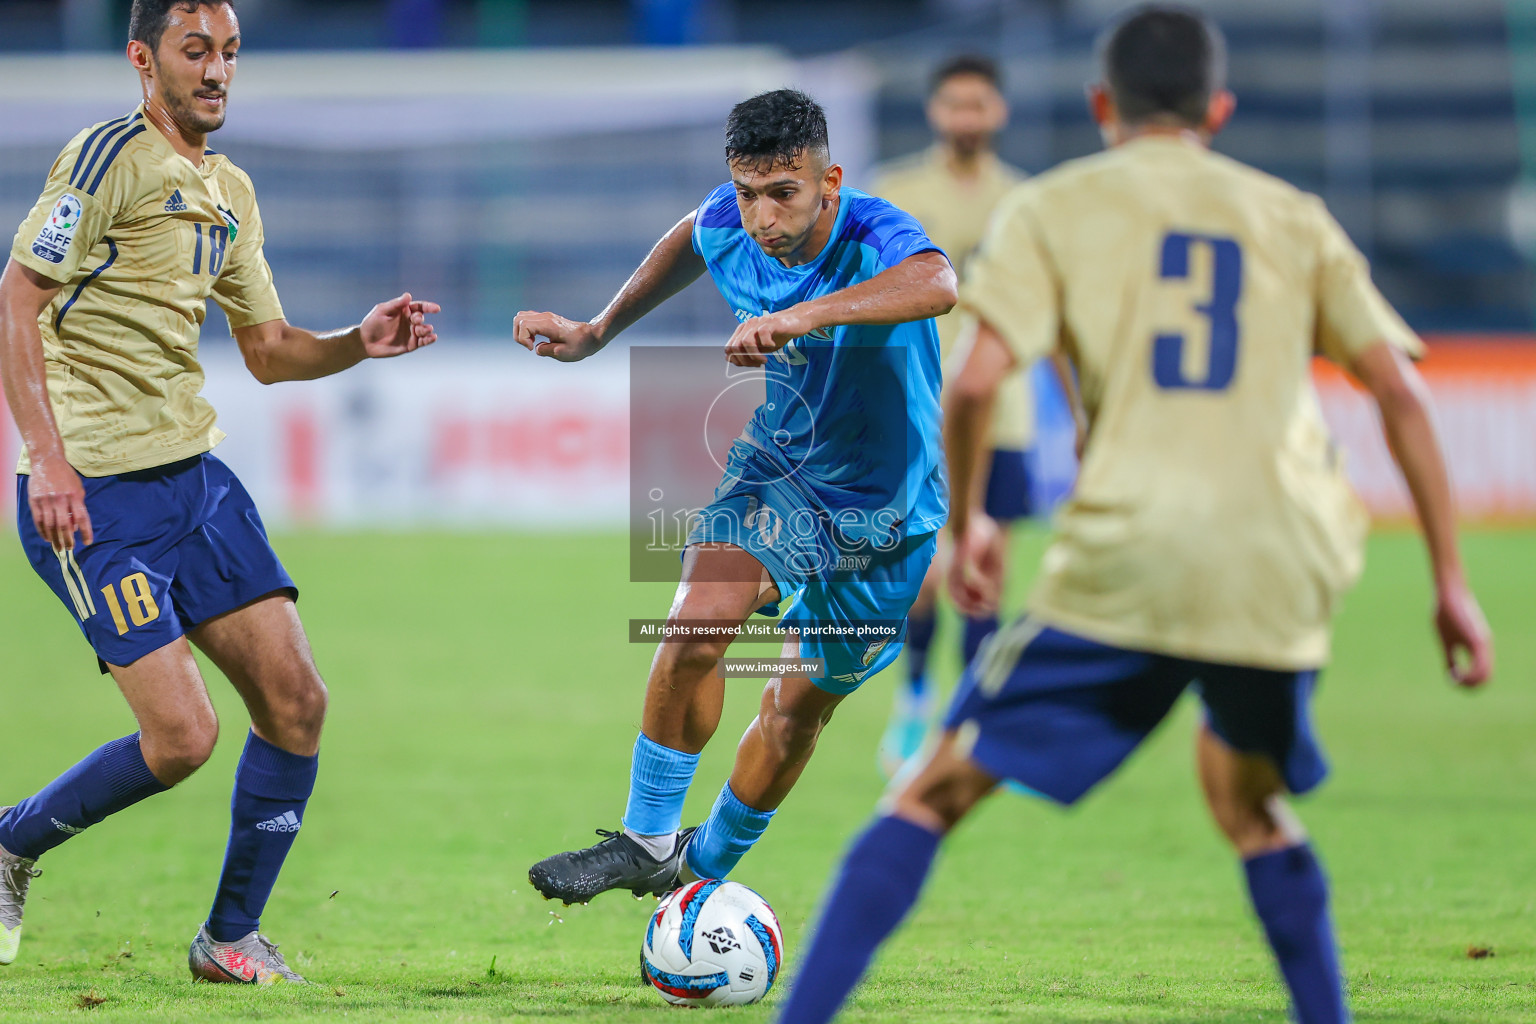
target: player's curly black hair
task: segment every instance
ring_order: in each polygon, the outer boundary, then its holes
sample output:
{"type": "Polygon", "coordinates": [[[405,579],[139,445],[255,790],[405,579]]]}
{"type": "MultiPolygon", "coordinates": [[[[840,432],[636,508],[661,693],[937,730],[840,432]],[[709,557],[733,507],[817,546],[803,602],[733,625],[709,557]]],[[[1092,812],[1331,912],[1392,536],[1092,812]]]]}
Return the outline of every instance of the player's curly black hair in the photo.
{"type": "Polygon", "coordinates": [[[991,58],[983,55],[971,53],[963,53],[951,57],[939,64],[931,74],[929,82],[928,95],[931,96],[951,78],[967,75],[979,77],[990,83],[995,89],[1002,90],[1003,82],[998,64],[991,58]]]}
{"type": "Polygon", "coordinates": [[[811,152],[825,161],[828,157],[828,134],[825,114],[821,106],[807,94],[797,89],[785,88],[761,94],[737,104],[730,112],[725,128],[725,148],[728,161],[770,167],[795,164],[804,153],[811,152]]]}
{"type": "Polygon", "coordinates": [[[1098,46],[1103,74],[1122,119],[1133,124],[1165,115],[1191,125],[1203,123],[1211,96],[1226,85],[1226,46],[1220,29],[1200,10],[1180,4],[1156,3],[1134,7],[1105,31],[1098,46]]]}
{"type": "Polygon", "coordinates": [[[178,9],[193,13],[200,7],[214,7],[227,6],[234,10],[235,0],[133,0],[129,22],[129,40],[143,42],[152,51],[156,50],[168,26],[171,12],[178,9]]]}

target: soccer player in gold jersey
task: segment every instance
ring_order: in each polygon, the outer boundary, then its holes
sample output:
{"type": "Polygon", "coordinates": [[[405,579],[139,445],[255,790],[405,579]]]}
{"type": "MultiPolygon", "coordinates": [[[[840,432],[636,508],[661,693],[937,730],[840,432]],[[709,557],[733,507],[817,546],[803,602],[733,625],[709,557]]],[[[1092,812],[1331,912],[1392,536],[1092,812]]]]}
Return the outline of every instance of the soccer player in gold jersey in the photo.
{"type": "Polygon", "coordinates": [[[230,839],[213,909],[192,943],[188,961],[194,977],[222,982],[302,981],[258,930],[259,918],[297,832],[315,779],[327,695],[294,606],[297,590],[272,550],[254,505],[236,476],[209,451],[221,440],[197,358],[199,327],[210,295],[222,306],[250,371],[263,383],[317,378],[374,358],[406,353],[436,340],[424,317],[439,307],[403,295],[374,307],[358,326],[319,335],[287,324],[263,252],[263,230],[250,179],[226,157],[207,150],[207,135],[222,126],[241,41],[234,5],[222,0],[134,0],[127,55],[142,84],[143,102],[135,111],[80,133],[60,153],[37,205],[18,231],[0,283],[0,376],[25,447],[18,471],[18,530],[32,565],[73,615],[138,720],[139,732],[104,745],[31,797],[0,810],[0,965],[16,959],[24,904],[39,856],[99,821],[188,777],[211,756],[219,725],[188,640],[223,671],[245,702],[253,722],[235,778],[230,839]]]}
{"type": "MultiPolygon", "coordinates": [[[[977,322],[977,338],[951,391],[945,432],[955,495],[962,500],[985,454],[988,411],[999,381],[1030,360],[1060,349],[1076,367],[1089,428],[1079,481],[1064,507],[1027,615],[987,643],[962,680],[938,745],[849,853],[780,1019],[798,1024],[828,1021],[917,896],[941,838],[1004,778],[1068,805],[1116,769],[1193,684],[1206,710],[1196,741],[1200,779],[1214,819],[1242,861],[1252,901],[1302,1024],[1339,1024],[1348,1019],[1324,873],[1286,796],[1316,787],[1328,770],[1310,722],[1311,691],[1328,654],[1331,612],[1360,569],[1366,516],[1348,487],[1314,397],[1309,365],[1316,354],[1348,368],[1377,402],[1387,440],[1413,496],[1435,578],[1435,625],[1452,680],[1463,688],[1481,686],[1493,671],[1492,638],[1462,570],[1446,467],[1411,357],[1421,344],[1372,285],[1365,261],[1317,198],[1208,150],[1235,106],[1224,86],[1224,49],[1217,28],[1191,8],[1152,5],[1128,13],[1101,42],[1103,81],[1092,90],[1092,109],[1109,149],[1032,179],[1006,199],[961,289],[961,304],[977,322]]],[[[957,549],[949,572],[954,598],[964,610],[993,606],[998,582],[994,531],[983,510],[958,499],[950,520],[957,549]]]]}
{"type": "MultiPolygon", "coordinates": [[[[960,270],[979,245],[996,204],[1027,175],[999,159],[993,141],[1007,124],[1008,108],[996,63],[980,55],[961,54],[944,61],[932,74],[925,110],[936,141],[927,150],[879,168],[872,191],[913,215],[960,270]]],[[[1015,378],[999,389],[995,404],[990,463],[978,482],[987,514],[1006,532],[1009,523],[1032,514],[1031,489],[1026,452],[1033,440],[1035,411],[1026,380],[1015,378]]],[[[941,573],[936,559],[909,614],[906,653],[907,678],[898,687],[889,723],[880,741],[879,765],[890,777],[917,750],[929,726],[931,701],[926,666],[936,624],[936,605],[941,573]]],[[[996,611],[965,617],[962,649],[966,663],[974,656],[983,639],[998,628],[996,611]]],[[[961,314],[953,311],[935,319],[947,375],[957,369],[952,364],[961,325],[961,314]]]]}

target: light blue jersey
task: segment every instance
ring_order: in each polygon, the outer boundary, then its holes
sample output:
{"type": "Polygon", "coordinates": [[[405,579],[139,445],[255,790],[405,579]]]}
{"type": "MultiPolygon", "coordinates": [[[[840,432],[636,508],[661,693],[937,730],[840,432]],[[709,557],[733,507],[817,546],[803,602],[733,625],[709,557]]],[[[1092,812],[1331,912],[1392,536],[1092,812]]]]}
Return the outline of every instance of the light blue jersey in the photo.
{"type": "MultiPolygon", "coordinates": [[[[947,516],[947,485],[941,438],[939,341],[933,319],[894,325],[852,325],[823,330],[793,341],[771,358],[767,366],[767,399],[755,412],[742,438],[779,465],[812,505],[832,515],[843,535],[879,542],[939,530],[947,516]]],[[[764,253],[743,227],[733,184],[727,182],[711,192],[698,209],[693,232],[693,247],[704,259],[717,286],[740,320],[781,310],[870,279],[914,254],[939,250],[914,218],[882,199],[843,187],[831,236],[821,253],[807,264],[790,268],[764,253]]]]}

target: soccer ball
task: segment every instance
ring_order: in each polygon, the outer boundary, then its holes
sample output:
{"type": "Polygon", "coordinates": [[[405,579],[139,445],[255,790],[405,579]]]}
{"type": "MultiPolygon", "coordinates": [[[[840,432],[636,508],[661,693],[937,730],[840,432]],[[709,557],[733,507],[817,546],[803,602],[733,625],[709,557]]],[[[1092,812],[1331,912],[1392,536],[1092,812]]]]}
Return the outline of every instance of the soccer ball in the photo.
{"type": "Polygon", "coordinates": [[[641,955],[642,973],[663,998],[676,1006],[744,1005],[760,1001],[772,987],[782,961],[782,932],[774,912],[758,893],[738,883],[707,878],[689,884],[665,897],[648,922],[641,955]]]}

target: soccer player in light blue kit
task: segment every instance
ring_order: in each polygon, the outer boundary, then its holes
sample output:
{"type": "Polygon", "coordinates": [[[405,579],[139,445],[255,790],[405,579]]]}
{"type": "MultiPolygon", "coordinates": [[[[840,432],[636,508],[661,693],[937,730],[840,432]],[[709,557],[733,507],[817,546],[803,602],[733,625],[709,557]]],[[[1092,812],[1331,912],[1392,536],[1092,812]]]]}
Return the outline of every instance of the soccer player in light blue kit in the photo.
{"type": "Polygon", "coordinates": [[[784,656],[823,660],[821,672],[772,678],[739,748],[733,771],[703,826],[680,831],[682,807],[702,750],[720,721],[725,686],[718,665],[731,639],[692,638],[660,644],[650,672],[622,827],[591,848],[551,856],[530,869],[530,881],[546,897],[581,903],[610,888],[660,895],[692,877],[724,877],[756,841],[805,767],[822,727],[841,700],[897,657],[907,615],[934,552],[936,534],[947,516],[947,492],[940,438],[938,338],[932,317],[948,310],[956,300],[956,277],[947,259],[913,218],[881,199],[841,186],[842,169],[829,160],[825,114],[809,96],[785,88],[737,104],[726,123],[726,154],[732,177],[665,235],[605,310],[588,323],[526,310],[515,318],[516,339],[536,354],[565,361],[584,359],[707,270],[742,322],[725,348],[731,364],[765,369],[767,398],[730,449],[725,477],[690,534],[669,623],[703,620],[741,624],[756,611],[772,615],[786,604],[784,656]],[[894,638],[816,637],[812,628],[884,621],[902,623],[894,638]]]}

